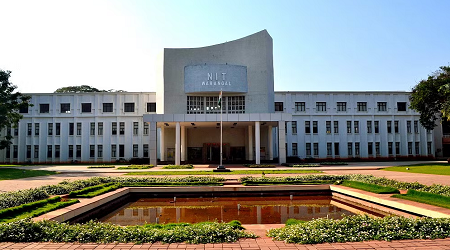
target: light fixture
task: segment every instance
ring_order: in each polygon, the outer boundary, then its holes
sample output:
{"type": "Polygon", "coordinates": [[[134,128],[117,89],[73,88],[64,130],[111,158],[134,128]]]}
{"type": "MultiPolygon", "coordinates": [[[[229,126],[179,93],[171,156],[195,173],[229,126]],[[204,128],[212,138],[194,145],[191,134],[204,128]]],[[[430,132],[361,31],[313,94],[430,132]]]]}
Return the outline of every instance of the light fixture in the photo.
{"type": "Polygon", "coordinates": [[[169,126],[169,124],[167,123],[163,123],[166,125],[164,126],[169,126]]]}
{"type": "Polygon", "coordinates": [[[191,123],[192,126],[195,126],[195,123],[191,123]]]}

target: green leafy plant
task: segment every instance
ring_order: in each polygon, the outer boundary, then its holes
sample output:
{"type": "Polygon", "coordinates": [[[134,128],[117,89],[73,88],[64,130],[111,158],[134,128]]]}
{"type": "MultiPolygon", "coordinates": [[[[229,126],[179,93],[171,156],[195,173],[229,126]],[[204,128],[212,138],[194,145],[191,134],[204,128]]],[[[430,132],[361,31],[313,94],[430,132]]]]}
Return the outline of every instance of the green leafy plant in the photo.
{"type": "Polygon", "coordinates": [[[94,166],[89,166],[86,168],[114,168],[117,166],[109,165],[98,165],[94,166]]]}
{"type": "Polygon", "coordinates": [[[165,169],[192,169],[195,167],[191,164],[186,164],[188,165],[168,165],[161,168],[165,169]]]}
{"type": "Polygon", "coordinates": [[[306,221],[294,219],[295,218],[289,218],[285,223],[286,226],[301,224],[306,222],[306,221]]]}
{"type": "Polygon", "coordinates": [[[119,167],[117,169],[121,170],[132,169],[150,169],[154,167],[154,165],[131,165],[127,166],[119,167]]]}

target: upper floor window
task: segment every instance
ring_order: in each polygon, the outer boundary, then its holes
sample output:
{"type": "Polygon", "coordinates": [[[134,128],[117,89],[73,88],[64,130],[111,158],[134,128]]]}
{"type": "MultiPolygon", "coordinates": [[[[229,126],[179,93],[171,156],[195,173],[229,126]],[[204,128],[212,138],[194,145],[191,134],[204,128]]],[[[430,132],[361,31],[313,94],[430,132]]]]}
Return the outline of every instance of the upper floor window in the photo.
{"type": "Polygon", "coordinates": [[[378,111],[387,111],[387,103],[385,102],[377,102],[377,105],[378,111]]]}
{"type": "Polygon", "coordinates": [[[147,112],[156,112],[156,103],[147,103],[147,112]]]}
{"type": "Polygon", "coordinates": [[[295,111],[298,112],[302,112],[306,110],[305,106],[305,102],[295,102],[295,111]]]}
{"type": "Polygon", "coordinates": [[[357,102],[357,111],[367,111],[367,102],[357,102]]]}
{"type": "Polygon", "coordinates": [[[82,113],[90,113],[91,111],[91,103],[82,103],[81,105],[82,109],[82,113]]]}
{"type": "Polygon", "coordinates": [[[28,106],[24,107],[20,107],[19,109],[19,113],[28,113],[29,111],[28,106]]]}
{"type": "Polygon", "coordinates": [[[291,123],[292,127],[292,134],[297,134],[297,122],[296,121],[292,121],[292,125],[291,123]]]}
{"type": "Polygon", "coordinates": [[[275,111],[284,111],[283,102],[275,102],[275,111]]]}
{"type": "Polygon", "coordinates": [[[135,110],[135,103],[124,103],[124,112],[134,112],[135,110]]]}
{"type": "Polygon", "coordinates": [[[49,113],[49,104],[41,104],[39,105],[40,109],[39,108],[40,112],[41,113],[49,113]]]}
{"type": "Polygon", "coordinates": [[[406,102],[397,102],[397,111],[406,111],[406,102]]]}
{"type": "Polygon", "coordinates": [[[326,111],[326,102],[316,102],[316,111],[326,111]]]}
{"type": "Polygon", "coordinates": [[[103,103],[103,112],[113,112],[113,103],[103,103]]]}
{"type": "Polygon", "coordinates": [[[70,113],[70,103],[61,103],[60,106],[60,112],[63,113],[70,113]]]}
{"type": "Polygon", "coordinates": [[[337,102],[337,111],[346,111],[346,102],[337,102]]]}

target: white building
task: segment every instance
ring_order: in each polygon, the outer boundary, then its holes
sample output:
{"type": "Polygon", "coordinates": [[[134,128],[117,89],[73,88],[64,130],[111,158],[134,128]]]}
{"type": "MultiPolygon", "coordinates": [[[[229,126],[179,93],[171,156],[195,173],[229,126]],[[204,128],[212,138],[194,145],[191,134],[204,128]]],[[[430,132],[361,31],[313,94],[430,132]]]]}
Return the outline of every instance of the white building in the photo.
{"type": "Polygon", "coordinates": [[[373,159],[400,158],[417,158],[441,156],[443,139],[440,127],[429,134],[419,123],[419,114],[409,109],[408,92],[274,92],[272,39],[266,30],[234,41],[202,48],[180,49],[165,49],[161,62],[161,69],[156,93],[126,93],[31,94],[33,107],[21,111],[23,117],[18,128],[5,131],[14,135],[12,147],[0,151],[0,162],[62,163],[75,161],[82,162],[113,162],[120,159],[149,158],[149,163],[156,164],[158,159],[163,162],[188,163],[219,163],[220,125],[221,116],[223,121],[223,163],[233,163],[271,161],[286,162],[290,157],[345,160],[349,158],[373,159]],[[222,116],[217,102],[222,89],[222,116]]]}

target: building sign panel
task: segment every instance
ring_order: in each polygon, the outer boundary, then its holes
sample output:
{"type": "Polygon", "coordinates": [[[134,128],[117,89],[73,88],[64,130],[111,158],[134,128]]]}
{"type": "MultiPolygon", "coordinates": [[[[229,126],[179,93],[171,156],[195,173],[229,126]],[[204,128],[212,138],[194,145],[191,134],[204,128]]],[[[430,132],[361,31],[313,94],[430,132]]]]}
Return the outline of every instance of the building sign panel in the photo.
{"type": "Polygon", "coordinates": [[[184,79],[185,93],[204,92],[217,92],[221,90],[225,92],[231,92],[244,93],[248,92],[247,71],[247,66],[233,65],[211,64],[207,64],[205,65],[195,65],[185,66],[184,73],[184,79]]]}

